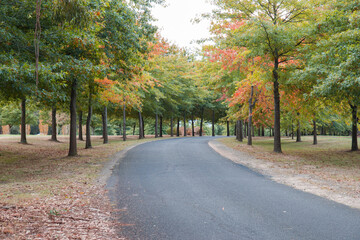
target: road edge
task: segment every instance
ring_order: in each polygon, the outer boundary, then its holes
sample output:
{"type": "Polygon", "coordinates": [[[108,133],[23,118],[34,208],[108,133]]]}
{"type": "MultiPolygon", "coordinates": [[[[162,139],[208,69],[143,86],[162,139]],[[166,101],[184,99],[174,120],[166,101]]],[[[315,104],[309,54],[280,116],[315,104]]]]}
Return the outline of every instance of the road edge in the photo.
{"type": "Polygon", "coordinates": [[[350,197],[342,195],[332,191],[326,189],[314,181],[313,185],[311,182],[305,180],[306,178],[311,179],[313,177],[302,175],[296,174],[290,169],[282,169],[274,163],[259,159],[247,153],[242,152],[229,147],[220,142],[216,140],[211,140],[207,143],[212,149],[222,156],[236,163],[247,167],[254,171],[259,173],[278,183],[286,185],[298,190],[316,195],[327,199],[347,206],[356,209],[360,209],[360,200],[350,197]]]}
{"type": "Polygon", "coordinates": [[[107,185],[107,182],[110,177],[111,177],[113,169],[119,164],[120,164],[121,160],[126,156],[127,152],[136,147],[143,144],[148,143],[153,141],[146,141],[148,142],[144,142],[138,143],[134,145],[129,146],[122,150],[109,157],[109,161],[107,161],[104,165],[95,182],[100,185],[105,186],[107,185]]]}

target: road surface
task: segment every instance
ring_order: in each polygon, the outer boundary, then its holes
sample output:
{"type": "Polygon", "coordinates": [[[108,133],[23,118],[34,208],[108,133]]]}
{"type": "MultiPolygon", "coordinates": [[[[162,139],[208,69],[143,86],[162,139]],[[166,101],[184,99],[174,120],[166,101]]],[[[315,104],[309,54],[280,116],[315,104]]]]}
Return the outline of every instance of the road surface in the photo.
{"type": "Polygon", "coordinates": [[[309,240],[360,240],[360,211],[284,185],[279,184],[262,175],[222,157],[208,146],[208,141],[214,139],[210,137],[186,137],[145,143],[130,150],[114,169],[107,186],[110,191],[110,196],[120,210],[118,218],[121,228],[119,235],[131,240],[139,239],[200,240],[233,240],[245,240],[249,239],[260,240],[296,240],[300,239],[309,240]]]}

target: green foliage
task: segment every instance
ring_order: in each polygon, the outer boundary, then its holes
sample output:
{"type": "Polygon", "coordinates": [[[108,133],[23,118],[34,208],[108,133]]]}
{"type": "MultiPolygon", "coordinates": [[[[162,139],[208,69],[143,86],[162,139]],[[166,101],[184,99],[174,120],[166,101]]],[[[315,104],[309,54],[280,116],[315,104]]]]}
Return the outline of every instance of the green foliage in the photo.
{"type": "MultiPolygon", "coordinates": [[[[19,102],[11,102],[3,106],[2,106],[0,111],[1,113],[0,117],[1,125],[18,126],[21,124],[21,107],[19,102]]],[[[39,113],[34,106],[30,105],[31,106],[27,106],[28,110],[26,115],[27,123],[31,125],[37,125],[39,120],[39,113]]]]}

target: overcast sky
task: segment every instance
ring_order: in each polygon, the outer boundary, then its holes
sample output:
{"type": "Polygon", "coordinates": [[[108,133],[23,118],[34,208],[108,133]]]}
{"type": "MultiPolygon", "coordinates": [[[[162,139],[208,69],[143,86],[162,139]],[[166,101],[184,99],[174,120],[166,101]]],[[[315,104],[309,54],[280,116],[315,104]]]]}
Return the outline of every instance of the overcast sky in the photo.
{"type": "Polygon", "coordinates": [[[201,39],[209,37],[209,21],[203,21],[197,24],[193,24],[190,20],[196,17],[203,13],[209,13],[213,8],[213,6],[205,0],[166,0],[167,7],[156,6],[153,10],[153,15],[158,21],[154,23],[159,27],[162,36],[180,47],[185,47],[194,49],[200,46],[195,43],[191,44],[192,41],[201,39]]]}

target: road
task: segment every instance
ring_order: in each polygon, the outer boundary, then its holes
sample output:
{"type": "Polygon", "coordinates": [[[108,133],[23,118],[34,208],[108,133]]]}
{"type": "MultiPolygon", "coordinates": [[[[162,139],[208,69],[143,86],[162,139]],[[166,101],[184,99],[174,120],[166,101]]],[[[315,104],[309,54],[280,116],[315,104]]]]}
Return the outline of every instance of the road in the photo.
{"type": "Polygon", "coordinates": [[[214,138],[208,137],[187,137],[151,142],[138,146],[129,151],[124,159],[115,167],[107,185],[110,196],[120,210],[118,220],[122,227],[119,235],[131,240],[139,239],[200,240],[220,239],[227,240],[245,240],[249,239],[260,240],[296,240],[301,239],[312,240],[360,240],[360,211],[275,182],[270,179],[243,166],[222,157],[208,146],[208,141],[214,138]]]}

